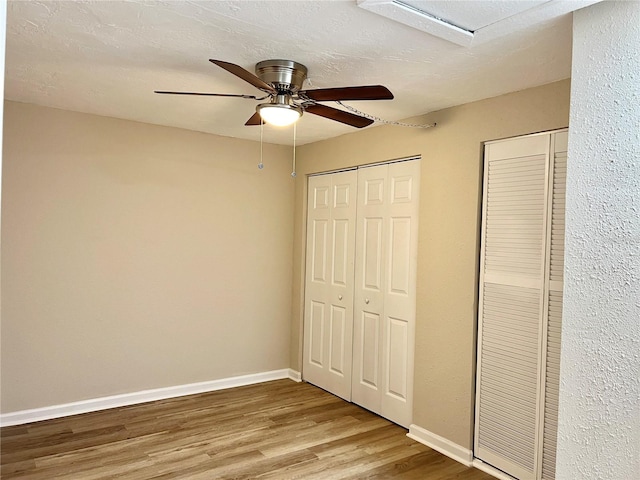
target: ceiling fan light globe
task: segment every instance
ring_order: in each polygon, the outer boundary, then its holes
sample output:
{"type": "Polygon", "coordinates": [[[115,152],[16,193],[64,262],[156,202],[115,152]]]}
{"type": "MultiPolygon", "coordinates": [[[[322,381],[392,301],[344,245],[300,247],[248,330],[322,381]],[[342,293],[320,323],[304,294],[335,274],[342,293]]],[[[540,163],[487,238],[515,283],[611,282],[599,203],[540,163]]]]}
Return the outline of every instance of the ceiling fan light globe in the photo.
{"type": "Polygon", "coordinates": [[[300,107],[293,105],[268,103],[270,104],[259,104],[256,109],[257,111],[265,122],[275,126],[287,126],[296,122],[302,116],[302,110],[300,107]]]}

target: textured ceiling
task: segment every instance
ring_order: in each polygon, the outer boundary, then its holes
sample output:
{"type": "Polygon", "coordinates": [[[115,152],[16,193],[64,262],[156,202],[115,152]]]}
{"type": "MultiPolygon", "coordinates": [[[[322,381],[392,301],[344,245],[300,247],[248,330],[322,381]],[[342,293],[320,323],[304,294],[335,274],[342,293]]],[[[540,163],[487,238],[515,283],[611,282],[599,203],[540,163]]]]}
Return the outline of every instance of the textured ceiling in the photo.
{"type": "MultiPolygon", "coordinates": [[[[153,89],[256,94],[260,92],[207,60],[213,58],[232,62],[252,71],[256,62],[273,58],[291,59],[306,65],[310,72],[306,89],[383,83],[396,95],[392,101],[345,102],[363,111],[390,120],[404,119],[439,109],[559,80],[570,76],[571,30],[570,14],[526,25],[517,31],[476,46],[463,47],[360,8],[355,0],[319,1],[18,1],[8,0],[5,98],[17,101],[255,140],[260,139],[259,127],[244,127],[244,122],[254,113],[256,101],[236,98],[165,96],[153,94],[153,89]]],[[[421,7],[474,27],[472,11],[477,8],[480,24],[492,23],[491,11],[504,16],[518,14],[520,2],[413,2],[421,7]]],[[[354,128],[305,113],[297,128],[298,145],[353,132],[354,128]]],[[[265,127],[265,142],[291,144],[292,128],[265,127]]]]}

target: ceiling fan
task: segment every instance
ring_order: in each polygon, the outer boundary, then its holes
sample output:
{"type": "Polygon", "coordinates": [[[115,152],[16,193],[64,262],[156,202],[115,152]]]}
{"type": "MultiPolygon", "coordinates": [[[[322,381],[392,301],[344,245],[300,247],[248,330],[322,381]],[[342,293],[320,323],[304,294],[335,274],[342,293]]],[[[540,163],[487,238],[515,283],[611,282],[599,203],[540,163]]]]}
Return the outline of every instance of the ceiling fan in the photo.
{"type": "Polygon", "coordinates": [[[394,99],[393,94],[385,87],[381,85],[355,86],[347,87],[300,90],[307,75],[307,68],[302,64],[289,60],[268,60],[257,63],[255,69],[256,75],[235,64],[219,60],[210,59],[211,62],[254,86],[267,95],[260,97],[252,95],[168,91],[154,91],[159,94],[192,95],[245,98],[259,101],[269,99],[269,103],[257,104],[256,113],[244,124],[248,126],[260,125],[264,122],[279,126],[290,125],[296,121],[306,112],[359,128],[363,128],[373,123],[372,119],[317,103],[327,101],[375,100],[394,99]]]}

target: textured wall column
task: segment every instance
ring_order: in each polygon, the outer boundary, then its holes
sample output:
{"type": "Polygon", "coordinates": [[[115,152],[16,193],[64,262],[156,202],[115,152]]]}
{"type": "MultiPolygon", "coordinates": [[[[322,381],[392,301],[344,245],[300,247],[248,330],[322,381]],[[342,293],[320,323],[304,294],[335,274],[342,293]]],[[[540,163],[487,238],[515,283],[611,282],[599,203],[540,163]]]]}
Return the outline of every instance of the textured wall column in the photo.
{"type": "Polygon", "coordinates": [[[567,219],[557,476],[559,480],[592,479],[636,480],[640,471],[640,2],[629,2],[603,2],[574,13],[572,76],[566,211],[567,219]]]}

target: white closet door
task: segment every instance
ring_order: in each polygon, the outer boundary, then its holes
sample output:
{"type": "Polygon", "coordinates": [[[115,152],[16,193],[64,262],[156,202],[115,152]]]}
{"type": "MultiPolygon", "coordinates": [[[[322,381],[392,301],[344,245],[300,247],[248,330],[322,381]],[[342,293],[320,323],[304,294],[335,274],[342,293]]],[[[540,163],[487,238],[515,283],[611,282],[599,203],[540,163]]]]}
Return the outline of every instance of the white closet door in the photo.
{"type": "Polygon", "coordinates": [[[562,311],[565,223],[565,193],[568,132],[560,132],[552,136],[554,154],[550,170],[554,173],[550,182],[551,196],[550,209],[548,222],[549,226],[547,235],[549,248],[549,258],[547,271],[548,295],[546,302],[547,328],[546,335],[547,341],[545,363],[545,399],[544,403],[541,477],[545,480],[555,480],[555,473],[557,430],[561,333],[562,311]]]}
{"type": "Polygon", "coordinates": [[[309,177],[307,228],[303,375],[305,380],[347,400],[351,400],[354,261],[356,203],[357,174],[356,170],[326,175],[309,177]]]}
{"type": "Polygon", "coordinates": [[[383,392],[381,408],[382,415],[407,428],[412,422],[416,291],[420,165],[418,160],[389,164],[388,184],[389,190],[387,214],[388,224],[386,246],[386,273],[384,281],[384,323],[382,352],[383,368],[383,392]]]}
{"type": "Polygon", "coordinates": [[[475,456],[521,480],[534,479],[538,455],[538,401],[540,394],[540,362],[546,228],[546,205],[549,152],[549,135],[538,135],[489,144],[485,148],[485,166],[479,310],[479,348],[476,410],[475,456]]]}
{"type": "Polygon", "coordinates": [[[415,325],[415,292],[416,274],[420,165],[418,161],[407,161],[359,169],[358,177],[358,198],[356,256],[356,282],[354,316],[354,354],[353,401],[403,426],[408,426],[412,419],[414,339],[415,325]]]}
{"type": "Polygon", "coordinates": [[[380,415],[381,406],[382,386],[381,337],[383,328],[384,304],[383,283],[385,264],[384,259],[386,254],[384,241],[385,235],[384,223],[388,165],[359,169],[358,182],[358,199],[357,222],[354,327],[352,398],[354,402],[380,415]]]}

